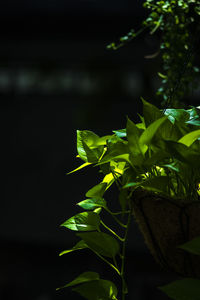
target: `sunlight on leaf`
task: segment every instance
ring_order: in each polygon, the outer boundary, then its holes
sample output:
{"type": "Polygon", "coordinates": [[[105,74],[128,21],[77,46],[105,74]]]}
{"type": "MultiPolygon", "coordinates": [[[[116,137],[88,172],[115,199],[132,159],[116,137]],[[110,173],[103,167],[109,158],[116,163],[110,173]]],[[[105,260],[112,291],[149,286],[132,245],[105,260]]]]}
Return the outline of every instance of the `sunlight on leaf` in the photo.
{"type": "Polygon", "coordinates": [[[82,240],[78,242],[73,248],[66,250],[63,251],[58,255],[61,256],[65,254],[67,254],[74,251],[83,249],[88,248],[87,244],[83,241],[82,240]]]}
{"type": "Polygon", "coordinates": [[[180,139],[179,140],[178,142],[183,144],[187,146],[187,147],[191,146],[192,143],[200,137],[200,129],[198,130],[196,130],[189,133],[185,135],[180,139]]]}
{"type": "Polygon", "coordinates": [[[74,231],[91,231],[98,230],[99,228],[100,223],[100,219],[99,215],[93,212],[82,212],[72,217],[67,220],[62,224],[59,226],[62,226],[74,231]]]}
{"type": "Polygon", "coordinates": [[[79,275],[79,276],[69,283],[61,287],[56,289],[57,290],[58,290],[69,287],[73,286],[87,282],[99,280],[100,278],[98,273],[94,272],[85,272],[79,275]]]}
{"type": "Polygon", "coordinates": [[[87,199],[82,201],[76,204],[78,205],[84,209],[88,210],[92,210],[98,207],[104,207],[105,209],[106,205],[106,201],[102,198],[90,198],[92,199],[87,199]]]}
{"type": "Polygon", "coordinates": [[[103,195],[106,189],[107,185],[107,183],[103,182],[104,183],[100,183],[91,188],[86,194],[86,197],[93,198],[99,198],[100,196],[100,199],[103,195]]]}
{"type": "Polygon", "coordinates": [[[73,170],[66,174],[68,175],[77,171],[88,166],[92,164],[93,163],[87,162],[83,164],[77,168],[73,170]]]}
{"type": "MultiPolygon", "coordinates": [[[[167,117],[163,117],[159,119],[150,124],[147,128],[142,134],[140,137],[139,141],[140,145],[149,145],[151,142],[154,136],[159,128],[167,119],[167,117]]],[[[146,146],[143,153],[145,153],[148,148],[146,146]]]]}
{"type": "Polygon", "coordinates": [[[75,288],[73,288],[73,291],[75,291],[79,293],[80,295],[89,300],[117,300],[116,295],[117,297],[117,289],[115,285],[111,281],[105,280],[100,279],[100,280],[88,282],[89,283],[85,283],[75,288]]]}

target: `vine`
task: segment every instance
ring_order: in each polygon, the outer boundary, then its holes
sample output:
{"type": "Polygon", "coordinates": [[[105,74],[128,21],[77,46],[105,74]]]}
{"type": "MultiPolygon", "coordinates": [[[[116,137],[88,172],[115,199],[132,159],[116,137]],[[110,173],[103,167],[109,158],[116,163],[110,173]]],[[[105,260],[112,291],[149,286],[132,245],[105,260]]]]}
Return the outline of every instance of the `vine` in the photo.
{"type": "Polygon", "coordinates": [[[145,9],[150,10],[150,13],[147,18],[143,21],[141,29],[136,32],[132,28],[125,36],[121,37],[118,43],[112,43],[106,48],[116,50],[123,46],[135,38],[147,28],[151,34],[158,32],[160,40],[159,53],[162,59],[162,71],[158,73],[161,79],[161,84],[157,91],[157,95],[160,99],[163,106],[170,106],[174,107],[183,106],[181,100],[195,88],[199,79],[199,63],[198,54],[200,38],[200,0],[180,0],[164,1],[146,0],[143,5],[145,9]]]}

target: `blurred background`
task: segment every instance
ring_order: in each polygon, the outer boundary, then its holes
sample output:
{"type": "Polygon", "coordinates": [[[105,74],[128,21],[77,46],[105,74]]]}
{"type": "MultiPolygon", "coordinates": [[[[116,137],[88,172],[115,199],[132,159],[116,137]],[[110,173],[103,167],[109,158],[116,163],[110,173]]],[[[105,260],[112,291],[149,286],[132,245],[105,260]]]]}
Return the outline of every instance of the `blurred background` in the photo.
{"type": "MultiPolygon", "coordinates": [[[[0,83],[2,170],[3,188],[0,211],[0,300],[42,300],[83,299],[68,289],[56,292],[55,289],[76,277],[80,272],[99,270],[102,277],[113,280],[114,274],[90,252],[85,250],[59,257],[59,252],[72,247],[76,241],[75,234],[58,226],[79,211],[75,204],[84,199],[85,192],[97,182],[97,170],[90,168],[66,177],[66,173],[78,166],[80,162],[76,158],[76,129],[89,129],[100,135],[110,134],[111,130],[125,127],[127,117],[136,120],[138,112],[141,113],[141,96],[156,104],[153,95],[159,83],[157,72],[159,68],[159,59],[146,59],[145,56],[154,54],[159,49],[159,36],[150,36],[147,32],[128,45],[116,51],[107,50],[106,46],[127,33],[131,28],[138,29],[146,13],[142,8],[141,1],[120,0],[78,0],[74,1],[54,0],[22,0],[14,1],[8,0],[1,3],[0,16],[0,83]]],[[[149,299],[149,294],[154,300],[168,299],[155,287],[172,281],[173,275],[162,271],[150,255],[136,226],[133,221],[130,233],[127,251],[127,271],[130,290],[128,299],[142,300],[149,299]]],[[[191,103],[195,105],[199,95],[194,93],[190,99],[191,103]]]]}

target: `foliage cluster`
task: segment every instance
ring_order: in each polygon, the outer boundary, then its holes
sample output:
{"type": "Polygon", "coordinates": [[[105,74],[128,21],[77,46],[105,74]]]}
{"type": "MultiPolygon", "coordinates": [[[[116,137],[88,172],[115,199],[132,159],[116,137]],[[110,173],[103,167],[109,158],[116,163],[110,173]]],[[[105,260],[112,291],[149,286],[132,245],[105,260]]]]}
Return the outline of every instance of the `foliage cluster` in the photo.
{"type": "MultiPolygon", "coordinates": [[[[183,97],[195,86],[199,73],[197,55],[199,46],[200,26],[200,0],[177,0],[167,1],[145,0],[144,7],[150,12],[138,32],[132,30],[126,35],[120,38],[119,44],[111,43],[108,48],[117,49],[133,39],[147,29],[152,34],[157,33],[160,40],[159,53],[162,59],[162,70],[158,73],[162,81],[157,93],[166,109],[162,110],[143,100],[143,116],[139,116],[141,121],[136,124],[127,118],[126,129],[114,130],[112,134],[101,137],[89,130],[77,131],[77,148],[78,156],[84,163],[73,172],[89,166],[96,166],[102,175],[102,181],[90,189],[86,194],[86,199],[77,204],[83,211],[65,221],[61,226],[74,231],[79,239],[77,243],[73,248],[63,251],[60,255],[70,253],[77,250],[90,249],[101,259],[112,268],[121,279],[122,287],[120,293],[113,282],[100,278],[98,273],[91,271],[85,272],[63,287],[71,287],[86,299],[97,300],[119,299],[124,300],[128,291],[125,279],[125,251],[128,232],[132,215],[132,202],[133,192],[137,189],[143,189],[172,198],[176,201],[200,201],[200,107],[192,107],[188,109],[178,108],[183,97]],[[120,210],[115,213],[112,204],[106,200],[106,192],[114,183],[120,191],[118,199],[120,210]],[[116,228],[110,228],[104,221],[104,213],[108,214],[115,220],[116,228]],[[118,227],[123,231],[123,237],[118,234],[118,227]]],[[[185,278],[160,288],[171,298],[177,300],[196,300],[200,298],[200,279],[185,278]]],[[[200,238],[199,237],[180,246],[184,250],[200,256],[200,238]]]]}
{"type": "Polygon", "coordinates": [[[198,66],[199,62],[198,57],[200,29],[200,0],[180,0],[164,1],[146,0],[143,5],[146,9],[150,11],[149,15],[144,21],[141,28],[137,33],[133,29],[126,35],[120,38],[120,42],[117,44],[112,42],[107,48],[117,49],[134,38],[145,29],[149,29],[151,35],[158,31],[160,41],[159,52],[162,58],[162,71],[158,74],[161,78],[162,81],[157,93],[163,104],[168,107],[170,105],[174,107],[180,106],[180,101],[193,89],[197,86],[197,81],[199,78],[199,70],[198,66]]]}
{"type": "MultiPolygon", "coordinates": [[[[115,130],[113,134],[101,137],[90,131],[77,131],[77,148],[78,156],[84,163],[72,172],[77,171],[85,167],[93,165],[99,169],[103,176],[102,181],[90,189],[86,194],[87,199],[77,203],[84,211],[68,219],[61,225],[76,232],[80,239],[76,245],[71,249],[63,251],[61,255],[77,250],[89,248],[115,271],[122,280],[121,299],[124,300],[128,291],[125,280],[125,248],[132,212],[132,195],[135,189],[140,188],[146,189],[180,201],[180,197],[183,201],[200,201],[199,187],[200,177],[200,109],[192,106],[189,110],[179,109],[167,109],[162,111],[153,105],[143,100],[143,114],[140,118],[141,122],[135,124],[129,118],[125,129],[115,130]],[[112,202],[110,207],[105,199],[106,191],[115,183],[119,190],[119,202],[121,210],[117,212],[112,212],[112,202]],[[104,223],[102,211],[108,213],[124,231],[124,237],[118,236],[116,229],[111,228],[104,223]]],[[[75,286],[73,289],[87,299],[105,299],[118,299],[118,290],[114,283],[108,280],[101,279],[98,273],[89,271],[82,274],[63,287],[75,286]]],[[[187,251],[200,251],[200,238],[198,240],[184,246],[187,251]]],[[[166,292],[170,294],[171,285],[161,288],[166,292]]]]}

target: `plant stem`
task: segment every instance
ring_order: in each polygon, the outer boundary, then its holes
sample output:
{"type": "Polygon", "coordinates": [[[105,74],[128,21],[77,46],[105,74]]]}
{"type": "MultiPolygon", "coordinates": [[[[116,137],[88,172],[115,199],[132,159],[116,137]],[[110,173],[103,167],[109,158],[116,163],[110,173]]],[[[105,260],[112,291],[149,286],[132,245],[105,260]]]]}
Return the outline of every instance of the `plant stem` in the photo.
{"type": "Polygon", "coordinates": [[[127,225],[122,223],[115,215],[115,214],[111,212],[107,207],[106,209],[108,213],[110,213],[114,220],[122,227],[126,228],[127,226],[127,225]]]}
{"type": "Polygon", "coordinates": [[[102,221],[100,221],[103,226],[114,235],[122,242],[124,242],[124,238],[122,238],[115,232],[110,228],[101,220],[102,221]]]}
{"type": "Polygon", "coordinates": [[[129,211],[131,210],[127,210],[123,212],[122,211],[118,212],[113,212],[108,209],[107,211],[112,215],[122,215],[123,214],[131,212],[129,211]]]}
{"type": "Polygon", "coordinates": [[[122,257],[121,255],[122,259],[121,270],[120,274],[122,282],[122,300],[125,300],[125,296],[127,293],[126,283],[125,280],[124,276],[125,264],[125,258],[126,244],[128,236],[128,231],[130,226],[131,216],[131,209],[128,216],[128,218],[127,225],[125,233],[124,240],[122,247],[122,257]]]}
{"type": "Polygon", "coordinates": [[[94,253],[99,257],[112,268],[119,274],[117,275],[120,275],[120,271],[116,268],[118,267],[116,267],[105,258],[102,256],[97,252],[93,250],[94,253]]]}

